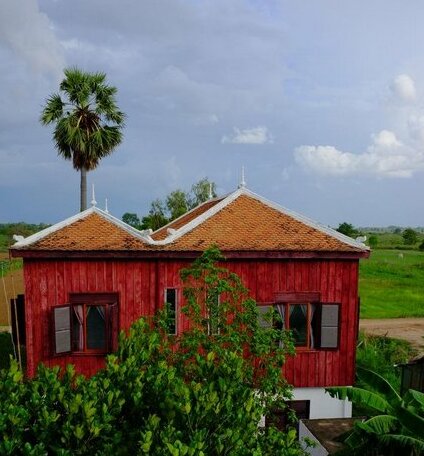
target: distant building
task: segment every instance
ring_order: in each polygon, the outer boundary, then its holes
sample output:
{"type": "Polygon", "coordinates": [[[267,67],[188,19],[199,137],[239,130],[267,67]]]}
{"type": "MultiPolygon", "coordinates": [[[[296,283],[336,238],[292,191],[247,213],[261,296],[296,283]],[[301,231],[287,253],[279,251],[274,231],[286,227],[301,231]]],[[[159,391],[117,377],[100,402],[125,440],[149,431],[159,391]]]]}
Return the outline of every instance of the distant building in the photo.
{"type": "Polygon", "coordinates": [[[421,356],[412,360],[407,363],[397,365],[401,368],[401,394],[405,393],[409,389],[413,389],[424,393],[424,357],[422,354],[421,356]]]}

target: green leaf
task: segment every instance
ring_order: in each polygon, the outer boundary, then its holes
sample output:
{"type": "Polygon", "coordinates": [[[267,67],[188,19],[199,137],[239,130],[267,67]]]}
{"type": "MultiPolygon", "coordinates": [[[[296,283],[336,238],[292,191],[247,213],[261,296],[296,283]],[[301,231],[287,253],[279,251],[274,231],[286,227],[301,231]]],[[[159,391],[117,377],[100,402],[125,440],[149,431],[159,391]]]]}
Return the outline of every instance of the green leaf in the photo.
{"type": "Polygon", "coordinates": [[[411,389],[406,392],[406,393],[403,398],[406,403],[413,403],[421,409],[424,410],[424,393],[411,389]]]}
{"type": "Polygon", "coordinates": [[[424,418],[409,410],[404,407],[402,407],[397,410],[397,416],[400,422],[412,435],[419,436],[424,436],[424,418]]]}
{"type": "Polygon", "coordinates": [[[365,405],[372,408],[377,411],[385,413],[390,412],[392,408],[388,402],[383,398],[376,393],[371,392],[360,388],[354,387],[340,387],[336,388],[326,388],[326,392],[330,394],[330,396],[343,400],[347,399],[351,401],[356,404],[360,404],[365,405]]]}
{"type": "MultiPolygon", "coordinates": [[[[393,446],[415,451],[415,454],[419,455],[420,454],[424,454],[424,440],[420,438],[405,435],[397,434],[393,434],[389,435],[383,435],[378,437],[379,441],[389,446],[393,447],[393,446]]],[[[421,432],[422,435],[422,429],[421,432]]]]}
{"type": "Polygon", "coordinates": [[[360,380],[369,386],[374,390],[383,396],[387,401],[394,408],[401,403],[402,399],[398,393],[386,379],[377,373],[359,366],[357,368],[357,374],[360,380]]]}
{"type": "Polygon", "coordinates": [[[368,429],[375,433],[380,434],[385,434],[393,431],[399,426],[399,422],[397,418],[393,416],[389,415],[379,415],[369,419],[364,422],[368,429]]]}

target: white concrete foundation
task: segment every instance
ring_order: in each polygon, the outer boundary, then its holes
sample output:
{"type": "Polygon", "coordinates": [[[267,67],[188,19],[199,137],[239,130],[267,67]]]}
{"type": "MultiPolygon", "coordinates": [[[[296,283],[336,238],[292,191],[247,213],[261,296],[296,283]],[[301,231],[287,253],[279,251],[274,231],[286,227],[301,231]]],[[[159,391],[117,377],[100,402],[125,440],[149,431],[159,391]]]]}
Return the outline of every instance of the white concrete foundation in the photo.
{"type": "Polygon", "coordinates": [[[310,419],[325,418],[350,418],[352,415],[352,405],[350,401],[333,398],[325,392],[325,388],[293,388],[293,400],[310,400],[310,419]]]}

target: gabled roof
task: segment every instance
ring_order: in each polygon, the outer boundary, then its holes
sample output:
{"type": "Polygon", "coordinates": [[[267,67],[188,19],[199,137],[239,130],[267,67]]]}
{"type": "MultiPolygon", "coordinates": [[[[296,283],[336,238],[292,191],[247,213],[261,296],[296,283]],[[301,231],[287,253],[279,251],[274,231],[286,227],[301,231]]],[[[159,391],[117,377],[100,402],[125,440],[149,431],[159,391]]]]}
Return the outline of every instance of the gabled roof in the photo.
{"type": "Polygon", "coordinates": [[[20,250],[88,251],[98,251],[143,249],[149,244],[139,231],[135,229],[116,218],[96,207],[91,208],[37,233],[26,238],[14,244],[11,249],[20,250]]]}
{"type": "Polygon", "coordinates": [[[166,239],[162,245],[164,250],[187,251],[202,251],[212,244],[216,244],[222,251],[268,251],[349,252],[369,252],[368,247],[332,229],[293,212],[256,194],[245,188],[240,188],[188,223],[166,239]]]}
{"type": "Polygon", "coordinates": [[[286,252],[303,253],[307,252],[328,253],[368,254],[369,248],[362,244],[331,229],[286,209],[244,188],[240,188],[227,196],[208,201],[148,236],[98,208],[94,207],[23,240],[11,247],[17,256],[19,250],[32,251],[104,252],[108,251],[133,252],[154,252],[197,252],[202,251],[212,244],[216,244],[223,252],[286,252]]]}

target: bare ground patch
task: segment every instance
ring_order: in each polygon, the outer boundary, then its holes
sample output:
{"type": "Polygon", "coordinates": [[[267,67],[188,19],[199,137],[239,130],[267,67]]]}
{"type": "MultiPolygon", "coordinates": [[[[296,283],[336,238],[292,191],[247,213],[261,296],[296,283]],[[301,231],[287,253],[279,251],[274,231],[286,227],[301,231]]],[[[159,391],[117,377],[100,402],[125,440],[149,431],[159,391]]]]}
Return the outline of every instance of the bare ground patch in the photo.
{"type": "Polygon", "coordinates": [[[367,334],[381,336],[405,340],[421,353],[424,354],[424,318],[394,318],[392,319],[366,319],[360,320],[360,330],[364,331],[367,334]]]}

